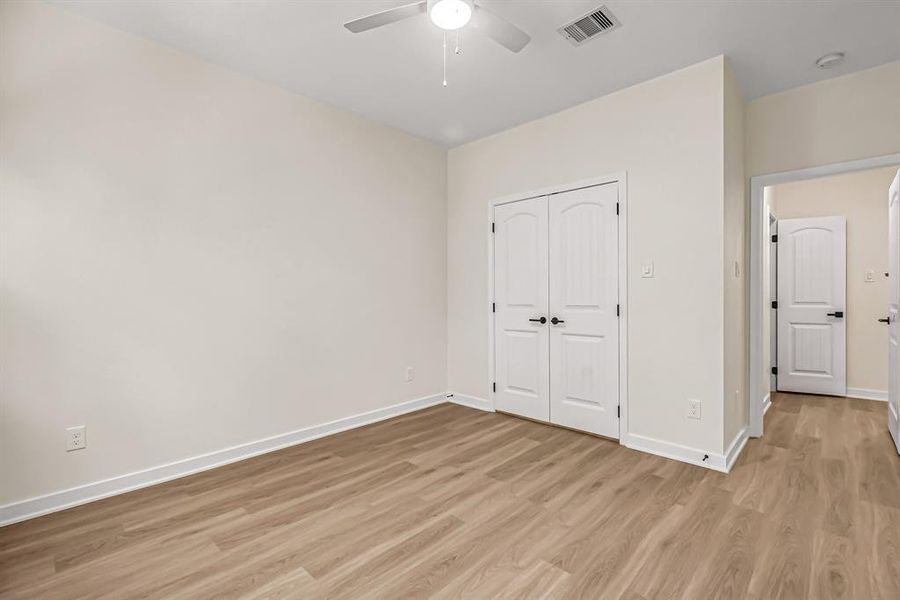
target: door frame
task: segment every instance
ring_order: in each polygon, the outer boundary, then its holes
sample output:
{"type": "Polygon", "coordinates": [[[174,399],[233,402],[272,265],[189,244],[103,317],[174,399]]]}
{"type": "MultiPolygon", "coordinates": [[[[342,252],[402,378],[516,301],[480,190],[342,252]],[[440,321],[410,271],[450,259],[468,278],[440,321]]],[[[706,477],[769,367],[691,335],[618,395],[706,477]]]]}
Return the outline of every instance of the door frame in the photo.
{"type": "MultiPolygon", "coordinates": [[[[894,364],[892,370],[889,362],[889,381],[887,397],[888,405],[888,427],[898,454],[900,456],[900,418],[897,394],[900,394],[897,378],[900,365],[894,364]]],[[[890,211],[888,218],[889,228],[889,268],[888,275],[892,272],[890,266],[897,270],[897,264],[892,264],[897,258],[897,249],[895,244],[900,241],[896,239],[899,234],[900,223],[894,222],[892,227],[890,211]]],[[[893,322],[890,321],[894,307],[895,294],[900,284],[895,278],[890,281],[888,308],[888,327],[896,324],[896,314],[893,322]]],[[[895,197],[900,203],[900,170],[899,168],[889,189],[888,198],[889,211],[892,210],[893,201],[895,197]]],[[[892,331],[888,330],[889,358],[891,353],[892,331]]],[[[896,352],[893,360],[897,360],[896,352]]]]}
{"type": "Polygon", "coordinates": [[[598,177],[580,180],[507,195],[490,200],[487,207],[488,221],[488,316],[488,400],[491,411],[495,410],[493,384],[495,380],[495,348],[494,331],[495,319],[492,307],[495,298],[494,289],[494,238],[492,227],[494,220],[494,210],[496,206],[543,196],[548,196],[599,185],[613,184],[617,186],[619,208],[618,223],[618,294],[620,310],[618,334],[619,370],[618,403],[621,409],[619,424],[619,443],[624,444],[628,430],[628,371],[627,334],[628,312],[627,292],[628,288],[627,265],[627,171],[598,177]]]}
{"type": "MultiPolygon", "coordinates": [[[[769,332],[770,339],[769,352],[769,365],[764,365],[765,370],[777,366],[777,328],[778,322],[777,309],[769,308],[769,321],[770,325],[769,332]]],[[[769,242],[769,298],[765,299],[768,302],[777,301],[777,248],[773,248],[774,242],[769,242]]],[[[778,216],[770,208],[766,207],[768,226],[765,230],[767,236],[777,235],[778,216]]],[[[777,376],[773,372],[769,378],[769,386],[764,400],[763,415],[771,407],[771,391],[777,389],[777,376]]]]}
{"type": "Polygon", "coordinates": [[[763,313],[769,307],[768,299],[762,297],[763,290],[762,281],[764,272],[762,262],[762,245],[769,242],[763,239],[763,222],[768,216],[763,196],[764,188],[775,185],[890,166],[900,166],[900,153],[875,157],[771,174],[758,175],[750,178],[750,195],[749,200],[750,222],[750,322],[748,379],[749,383],[749,436],[760,438],[763,434],[764,399],[766,395],[760,387],[762,379],[769,380],[768,366],[762,364],[763,350],[763,313]]]}

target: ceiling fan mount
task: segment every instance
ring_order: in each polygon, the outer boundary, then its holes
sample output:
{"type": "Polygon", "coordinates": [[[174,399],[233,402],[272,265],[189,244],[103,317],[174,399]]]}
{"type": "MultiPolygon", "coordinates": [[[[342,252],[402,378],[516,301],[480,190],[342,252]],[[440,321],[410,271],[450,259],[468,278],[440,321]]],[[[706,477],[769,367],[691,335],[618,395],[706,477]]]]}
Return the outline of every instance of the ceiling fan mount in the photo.
{"type": "Polygon", "coordinates": [[[530,41],[530,36],[510,22],[480,5],[474,0],[423,0],[415,3],[400,6],[347,22],[344,27],[354,33],[358,33],[424,14],[428,15],[433,24],[444,31],[456,31],[470,23],[477,30],[514,53],[521,51],[530,41]]]}

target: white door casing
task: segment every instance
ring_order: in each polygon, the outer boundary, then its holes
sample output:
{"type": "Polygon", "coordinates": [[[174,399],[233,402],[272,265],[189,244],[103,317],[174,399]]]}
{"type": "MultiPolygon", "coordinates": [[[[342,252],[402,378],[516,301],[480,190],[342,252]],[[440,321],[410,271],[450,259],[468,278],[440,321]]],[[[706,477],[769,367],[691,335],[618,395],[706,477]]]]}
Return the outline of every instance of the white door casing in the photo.
{"type": "Polygon", "coordinates": [[[846,218],[836,216],[779,220],[777,249],[778,255],[777,291],[778,295],[778,391],[846,396],[846,242],[846,218]]]}
{"type": "Polygon", "coordinates": [[[889,284],[890,288],[888,312],[889,344],[888,426],[898,451],[900,454],[900,351],[898,351],[898,342],[900,342],[900,294],[900,172],[899,170],[889,190],[889,284]]]}
{"type": "Polygon", "coordinates": [[[768,243],[768,237],[764,235],[766,215],[765,191],[768,187],[791,182],[808,180],[828,176],[892,166],[896,168],[900,163],[900,152],[885,155],[769,174],[755,175],[750,178],[750,244],[749,267],[750,300],[749,359],[749,383],[750,397],[755,400],[749,403],[750,411],[749,436],[760,437],[764,432],[764,401],[771,365],[764,361],[763,347],[766,341],[762,325],[765,312],[769,310],[770,299],[763,294],[764,265],[763,260],[763,245],[768,243]]]}
{"type": "MultiPolygon", "coordinates": [[[[777,247],[775,242],[770,242],[769,251],[769,294],[768,302],[777,302],[777,247]]],[[[777,366],[777,325],[778,321],[777,310],[773,308],[770,311],[770,326],[769,330],[770,338],[770,354],[769,359],[770,361],[769,368],[777,366]]],[[[769,239],[776,239],[771,236],[777,235],[777,218],[770,211],[769,216],[769,239]]],[[[777,377],[773,372],[769,379],[769,388],[767,391],[767,395],[777,389],[777,377]]]]}
{"type": "Polygon", "coordinates": [[[551,195],[549,201],[549,315],[551,322],[548,326],[550,342],[550,422],[612,438],[619,438],[618,395],[619,352],[618,341],[618,260],[617,185],[607,184],[551,195]]]}
{"type": "Polygon", "coordinates": [[[538,420],[549,421],[549,340],[546,320],[548,316],[548,224],[547,196],[543,196],[497,206],[494,210],[494,279],[495,310],[494,321],[496,389],[494,393],[495,409],[538,420]],[[544,317],[545,323],[533,320],[544,317]]]}

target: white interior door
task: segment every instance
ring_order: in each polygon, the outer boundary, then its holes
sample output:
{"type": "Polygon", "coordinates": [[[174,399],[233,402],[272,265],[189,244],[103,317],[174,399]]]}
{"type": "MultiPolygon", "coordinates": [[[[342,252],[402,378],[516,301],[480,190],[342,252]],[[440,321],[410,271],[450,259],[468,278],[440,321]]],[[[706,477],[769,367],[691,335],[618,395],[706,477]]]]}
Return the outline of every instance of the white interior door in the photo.
{"type": "Polygon", "coordinates": [[[783,391],[844,396],[846,391],[846,222],[843,216],[778,220],[778,257],[777,288],[778,302],[778,390],[783,391]]]}
{"type": "Polygon", "coordinates": [[[888,412],[889,427],[899,454],[900,452],[900,361],[900,352],[898,352],[898,341],[900,341],[900,324],[898,320],[900,308],[900,172],[899,170],[889,190],[889,280],[890,288],[888,314],[889,340],[889,388],[888,392],[889,400],[888,412]]]}
{"type": "Polygon", "coordinates": [[[552,195],[549,200],[550,302],[550,422],[614,438],[619,438],[618,395],[618,276],[617,184],[608,184],[552,195]]]}
{"type": "Polygon", "coordinates": [[[495,360],[496,389],[494,395],[495,409],[538,420],[549,421],[549,385],[548,298],[548,228],[547,196],[497,206],[494,210],[495,360]]]}

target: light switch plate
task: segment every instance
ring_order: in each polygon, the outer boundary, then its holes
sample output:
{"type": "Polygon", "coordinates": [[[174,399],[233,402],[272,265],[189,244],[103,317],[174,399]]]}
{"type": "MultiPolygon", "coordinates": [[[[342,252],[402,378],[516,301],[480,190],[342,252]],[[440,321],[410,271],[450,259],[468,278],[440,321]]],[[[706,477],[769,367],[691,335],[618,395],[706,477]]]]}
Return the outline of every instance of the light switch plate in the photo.
{"type": "Polygon", "coordinates": [[[874,282],[875,280],[875,274],[874,270],[868,270],[865,272],[864,281],[867,282],[874,282]]]}
{"type": "Polygon", "coordinates": [[[641,276],[644,278],[652,278],[654,275],[654,265],[653,261],[646,261],[641,263],[641,276]]]}

